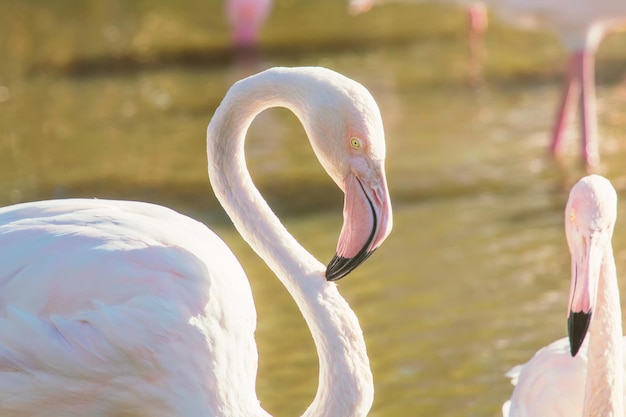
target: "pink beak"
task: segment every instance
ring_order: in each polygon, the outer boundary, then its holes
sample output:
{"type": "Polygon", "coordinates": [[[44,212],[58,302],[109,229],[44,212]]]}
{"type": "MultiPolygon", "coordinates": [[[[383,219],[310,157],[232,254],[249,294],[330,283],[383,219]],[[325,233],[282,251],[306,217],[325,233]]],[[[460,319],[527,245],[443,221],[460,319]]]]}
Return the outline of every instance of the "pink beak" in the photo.
{"type": "Polygon", "coordinates": [[[568,316],[568,331],[570,342],[570,347],[572,356],[576,355],[584,340],[591,321],[598,285],[602,255],[592,237],[590,238],[585,249],[578,253],[573,253],[572,268],[572,280],[570,292],[570,310],[568,316]]]}
{"type": "Polygon", "coordinates": [[[345,180],[344,223],[339,239],[336,254],[328,265],[326,273],[327,280],[334,281],[341,279],[368,258],[380,245],[390,233],[392,226],[392,215],[390,199],[384,178],[375,184],[365,183],[355,175],[351,175],[345,180]]]}

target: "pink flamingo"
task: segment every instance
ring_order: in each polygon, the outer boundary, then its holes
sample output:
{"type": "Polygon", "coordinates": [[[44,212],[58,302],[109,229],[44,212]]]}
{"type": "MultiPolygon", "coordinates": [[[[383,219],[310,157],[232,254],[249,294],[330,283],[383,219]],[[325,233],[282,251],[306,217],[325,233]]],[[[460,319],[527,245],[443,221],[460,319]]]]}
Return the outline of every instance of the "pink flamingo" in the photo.
{"type": "Polygon", "coordinates": [[[597,48],[606,33],[615,30],[626,23],[626,2],[622,0],[485,0],[499,16],[512,23],[524,26],[542,26],[552,30],[558,35],[570,54],[565,83],[553,130],[550,151],[556,157],[561,151],[565,131],[572,112],[573,101],[579,100],[580,104],[582,131],[582,161],[588,169],[598,165],[599,161],[595,84],[594,77],[594,59],[597,48]]]}
{"type": "MultiPolygon", "coordinates": [[[[0,406],[2,417],[33,416],[99,417],[139,415],[149,417],[269,417],[256,396],[257,351],[254,337],[256,313],[249,282],[238,261],[222,240],[203,224],[164,207],[141,202],[88,199],[67,199],[19,204],[0,209],[0,406]]],[[[373,381],[363,335],[356,316],[333,283],[358,266],[387,238],[392,226],[392,212],[384,173],[385,145],[381,115],[373,98],[362,85],[331,70],[318,68],[273,68],[235,83],[216,110],[207,130],[208,171],[213,190],[242,236],[270,267],[294,299],[310,329],[319,356],[319,385],[317,394],[303,416],[366,416],[373,402],[373,381]],[[326,268],[291,236],[255,188],[246,166],[243,148],[246,132],[256,115],[270,107],[285,106],[297,115],[321,164],[344,193],[344,221],[335,257],[326,268]]]]}
{"type": "MultiPolygon", "coordinates": [[[[595,53],[600,42],[608,32],[619,30],[626,25],[626,1],[620,0],[483,0],[479,2],[468,0],[448,1],[469,6],[471,73],[473,81],[480,77],[483,46],[482,38],[487,26],[486,6],[494,10],[498,16],[516,26],[529,27],[539,26],[552,30],[558,35],[569,52],[570,56],[564,86],[551,137],[550,152],[555,157],[561,154],[567,125],[572,115],[574,101],[580,102],[582,136],[582,160],[587,169],[594,169],[600,162],[599,151],[594,73],[595,65],[595,53]]],[[[350,0],[349,9],[354,13],[368,11],[375,3],[394,0],[350,0]]],[[[428,0],[404,0],[414,2],[428,0]]]]}
{"type": "Polygon", "coordinates": [[[236,47],[245,49],[256,47],[258,43],[261,29],[268,17],[272,7],[272,0],[226,0],[226,16],[231,28],[233,42],[236,47]]]}
{"type": "Polygon", "coordinates": [[[616,270],[611,241],[617,214],[617,194],[608,180],[598,175],[591,175],[580,180],[571,190],[565,213],[565,231],[571,255],[571,283],[569,299],[568,338],[561,339],[539,350],[528,363],[514,368],[508,374],[512,379],[515,386],[512,396],[503,406],[503,417],[582,417],[601,416],[624,417],[624,357],[626,353],[624,339],[622,335],[620,301],[616,270]]]}

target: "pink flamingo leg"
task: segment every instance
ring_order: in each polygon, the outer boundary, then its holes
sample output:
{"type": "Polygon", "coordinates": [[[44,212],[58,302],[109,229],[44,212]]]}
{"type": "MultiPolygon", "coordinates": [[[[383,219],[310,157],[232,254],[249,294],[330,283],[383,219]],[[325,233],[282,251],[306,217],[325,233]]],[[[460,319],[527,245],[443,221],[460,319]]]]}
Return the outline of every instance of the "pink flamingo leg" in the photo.
{"type": "Polygon", "coordinates": [[[579,72],[581,81],[581,94],[580,99],[582,138],[582,155],[584,164],[588,168],[593,168],[599,164],[599,154],[597,116],[596,108],[595,77],[595,51],[584,50],[575,54],[578,61],[579,72]]]}
{"type": "Polygon", "coordinates": [[[262,27],[269,15],[272,5],[272,0],[228,0],[226,3],[226,15],[231,27],[233,41],[235,48],[248,49],[257,47],[262,27]]]}
{"type": "Polygon", "coordinates": [[[579,62],[578,54],[574,53],[570,58],[568,69],[562,94],[561,102],[558,111],[555,124],[553,131],[550,149],[551,154],[555,156],[559,154],[563,146],[563,139],[572,110],[573,102],[580,93],[581,83],[579,68],[579,62]]]}
{"type": "Polygon", "coordinates": [[[472,83],[477,83],[482,77],[482,65],[485,53],[484,42],[484,35],[488,26],[488,20],[486,6],[482,3],[472,3],[468,11],[468,28],[469,32],[468,36],[470,59],[470,79],[472,83]]]}

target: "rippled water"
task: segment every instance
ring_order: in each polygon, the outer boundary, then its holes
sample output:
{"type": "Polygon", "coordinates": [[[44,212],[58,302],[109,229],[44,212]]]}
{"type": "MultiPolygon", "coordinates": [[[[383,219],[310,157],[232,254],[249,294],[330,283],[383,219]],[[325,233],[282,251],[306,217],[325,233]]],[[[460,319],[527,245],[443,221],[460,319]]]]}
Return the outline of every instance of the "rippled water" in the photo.
{"type": "MultiPolygon", "coordinates": [[[[230,244],[250,275],[259,317],[257,337],[260,353],[258,393],[264,407],[276,416],[299,415],[313,398],[317,382],[317,356],[304,322],[285,290],[231,228],[212,195],[206,176],[204,134],[209,118],[229,86],[244,75],[275,65],[324,65],[367,85],[381,107],[388,141],[388,177],[395,214],[395,231],[373,257],[338,285],[362,324],[375,377],[376,397],[371,416],[496,416],[512,388],[502,374],[510,367],[526,360],[541,346],[564,335],[569,259],[563,231],[563,211],[569,188],[584,173],[578,168],[575,127],[564,166],[556,166],[544,154],[559,89],[563,50],[548,33],[524,33],[492,23],[487,39],[488,54],[483,84],[475,89],[468,84],[464,18],[459,10],[437,5],[389,5],[358,17],[347,16],[341,1],[279,1],[265,33],[258,61],[242,64],[230,53],[219,1],[189,1],[184,6],[155,1],[131,2],[112,1],[58,2],[0,0],[0,202],[5,204],[36,199],[77,196],[138,199],[165,204],[209,223],[230,244]]],[[[260,189],[294,235],[324,262],[332,257],[341,225],[342,196],[316,162],[295,117],[283,109],[265,111],[253,124],[247,145],[250,168],[260,189]]],[[[602,163],[600,171],[612,180],[623,200],[626,183],[626,38],[616,35],[604,42],[597,61],[602,163]]],[[[619,219],[614,239],[618,272],[626,267],[626,232],[619,219]]],[[[626,218],[624,203],[619,216],[626,218]]]]}

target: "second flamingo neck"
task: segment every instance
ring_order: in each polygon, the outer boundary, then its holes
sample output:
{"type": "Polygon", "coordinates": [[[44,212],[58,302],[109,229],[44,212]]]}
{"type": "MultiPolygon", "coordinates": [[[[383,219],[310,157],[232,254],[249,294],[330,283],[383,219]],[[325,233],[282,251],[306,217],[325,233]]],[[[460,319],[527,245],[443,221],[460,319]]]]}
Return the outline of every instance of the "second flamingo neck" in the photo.
{"type": "Polygon", "coordinates": [[[624,417],[623,362],[623,343],[621,314],[619,292],[616,275],[615,265],[611,248],[604,256],[598,288],[596,307],[589,330],[589,345],[587,378],[585,388],[585,398],[583,410],[583,417],[607,416],[616,417],[624,417]]]}

